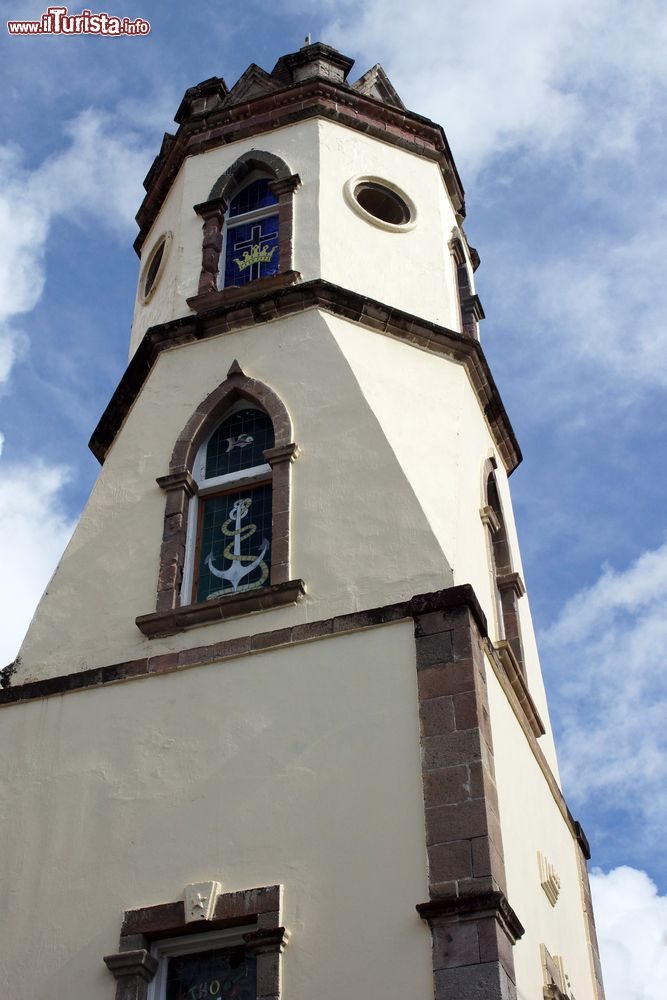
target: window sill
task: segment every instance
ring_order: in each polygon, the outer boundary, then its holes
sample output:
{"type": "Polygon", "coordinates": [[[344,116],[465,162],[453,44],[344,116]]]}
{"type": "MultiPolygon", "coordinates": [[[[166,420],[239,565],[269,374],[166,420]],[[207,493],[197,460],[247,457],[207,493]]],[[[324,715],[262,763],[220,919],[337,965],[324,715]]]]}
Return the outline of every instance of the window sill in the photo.
{"type": "Polygon", "coordinates": [[[177,607],[164,612],[156,612],[136,617],[135,622],[142,633],[150,639],[169,636],[195,627],[288,605],[296,604],[305,594],[305,586],[303,580],[293,580],[235,595],[230,595],[203,602],[177,607]]]}
{"type": "Polygon", "coordinates": [[[198,315],[206,314],[222,304],[249,301],[268,293],[278,291],[290,286],[299,280],[301,272],[290,270],[268,277],[256,279],[242,286],[232,286],[218,290],[205,292],[187,299],[188,306],[198,315]]]}

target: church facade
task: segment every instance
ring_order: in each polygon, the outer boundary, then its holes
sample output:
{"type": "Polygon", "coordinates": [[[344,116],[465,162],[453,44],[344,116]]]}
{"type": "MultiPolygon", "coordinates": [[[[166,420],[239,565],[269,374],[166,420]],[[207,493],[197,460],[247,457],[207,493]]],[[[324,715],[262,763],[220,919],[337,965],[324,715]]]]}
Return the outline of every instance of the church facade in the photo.
{"type": "Polygon", "coordinates": [[[308,44],[266,72],[253,64],[231,90],[217,77],[188,89],[147,177],[136,245],[141,260],[128,367],[90,440],[102,469],[81,520],[34,617],[1,699],[5,797],[3,813],[5,933],[0,975],[6,996],[132,1000],[372,998],[604,1000],[588,881],[586,837],[564,801],[507,483],[522,455],[478,338],[483,311],[473,285],[479,257],[464,235],[464,192],[443,129],[406,108],[379,65],[351,84],[352,60],[323,44],[308,44]]]}

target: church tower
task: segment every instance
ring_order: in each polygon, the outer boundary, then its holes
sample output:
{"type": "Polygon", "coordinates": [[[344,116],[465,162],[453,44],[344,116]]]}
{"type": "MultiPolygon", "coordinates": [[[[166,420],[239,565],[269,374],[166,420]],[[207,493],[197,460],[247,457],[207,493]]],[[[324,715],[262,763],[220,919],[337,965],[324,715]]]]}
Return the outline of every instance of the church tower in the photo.
{"type": "Polygon", "coordinates": [[[0,698],[5,792],[2,814],[4,930],[0,977],[7,998],[114,1000],[532,1000],[604,1000],[587,875],[588,842],[563,798],[511,506],[508,478],[522,458],[480,343],[478,325],[484,314],[473,284],[479,257],[466,241],[464,191],[442,128],[406,108],[379,64],[351,83],[352,60],[321,43],[279,58],[271,74],[252,64],[231,89],[217,77],[188,89],[147,177],[135,247],[141,259],[128,366],[89,442],[102,470],[75,533],[42,600],[0,698]]]}

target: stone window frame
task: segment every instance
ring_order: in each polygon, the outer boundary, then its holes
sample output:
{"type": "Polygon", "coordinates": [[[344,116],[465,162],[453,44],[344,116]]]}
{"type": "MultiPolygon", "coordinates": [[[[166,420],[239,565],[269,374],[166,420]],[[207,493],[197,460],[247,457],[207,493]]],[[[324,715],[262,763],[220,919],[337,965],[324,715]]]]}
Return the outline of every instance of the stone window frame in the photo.
{"type": "Polygon", "coordinates": [[[461,232],[455,227],[452,232],[452,236],[448,244],[455,271],[455,279],[462,333],[479,342],[479,321],[486,318],[479,297],[473,290],[468,260],[461,232]]]}
{"type": "MultiPolygon", "coordinates": [[[[289,939],[289,934],[281,922],[282,900],[282,885],[272,885],[235,892],[216,892],[203,920],[188,915],[184,899],[125,911],[119,942],[119,952],[104,956],[104,962],[116,981],[115,1000],[148,1000],[149,986],[159,967],[159,961],[151,950],[158,941],[170,937],[194,935],[211,932],[211,946],[216,947],[215,931],[239,927],[239,935],[247,949],[255,954],[257,963],[257,1000],[281,1000],[281,955],[289,939]]],[[[209,950],[203,941],[201,951],[209,950]]]]}
{"type": "MultiPolygon", "coordinates": [[[[224,423],[241,410],[246,410],[250,407],[247,399],[241,399],[232,405],[217,424],[202,441],[190,471],[197,486],[197,492],[190,498],[181,597],[181,605],[196,602],[201,568],[201,548],[203,520],[200,524],[206,502],[216,500],[226,494],[244,492],[252,499],[254,490],[266,487],[273,488],[273,469],[262,453],[263,461],[257,461],[249,465],[241,460],[241,467],[233,472],[207,477],[208,449],[212,439],[224,423]]],[[[272,548],[270,542],[268,548],[269,580],[272,548]]],[[[266,417],[265,411],[252,407],[252,411],[266,417]]],[[[217,583],[216,590],[223,584],[217,583]]],[[[224,596],[232,596],[228,591],[224,596]]],[[[251,515],[249,521],[255,520],[251,515]]]]}
{"type": "Polygon", "coordinates": [[[200,296],[243,291],[260,282],[275,282],[277,277],[284,276],[288,282],[296,279],[297,275],[293,270],[293,196],[301,181],[298,174],[294,174],[285,162],[275,154],[254,149],[243,154],[217,179],[205,201],[194,206],[194,210],[203,220],[202,262],[197,295],[190,303],[196,310],[200,296]],[[278,200],[277,209],[279,233],[279,274],[269,278],[260,278],[241,287],[219,288],[219,277],[226,215],[231,198],[249,177],[257,170],[271,177],[269,187],[278,200]]]}
{"type": "Polygon", "coordinates": [[[139,285],[139,298],[142,305],[147,305],[154,296],[161,278],[165,270],[173,238],[172,231],[165,231],[158,238],[151,249],[141,270],[139,285]],[[158,266],[153,276],[151,285],[147,288],[148,277],[157,255],[162,250],[158,266]]]}
{"type": "Polygon", "coordinates": [[[287,409],[277,395],[265,384],[246,375],[236,360],[230,368],[226,379],[200,403],[181,432],[172,452],[168,474],[157,479],[157,484],[166,494],[164,524],[159,567],[156,612],[136,618],[137,627],[150,638],[167,635],[206,623],[297,602],[305,593],[303,580],[290,580],[290,467],[300,452],[292,437],[292,425],[287,409]],[[199,603],[182,598],[182,591],[191,498],[198,494],[198,486],[193,475],[193,468],[201,445],[234,405],[241,401],[266,413],[272,422],[275,436],[274,447],[264,451],[264,456],[271,469],[272,493],[272,537],[269,585],[242,593],[226,595],[199,603]]]}
{"type": "Polygon", "coordinates": [[[519,573],[515,571],[496,476],[497,462],[493,456],[485,461],[483,469],[483,504],[480,510],[480,517],[487,530],[487,551],[490,565],[496,612],[498,635],[496,645],[508,652],[525,678],[526,673],[525,661],[518,606],[518,601],[526,592],[524,583],[519,573]]]}

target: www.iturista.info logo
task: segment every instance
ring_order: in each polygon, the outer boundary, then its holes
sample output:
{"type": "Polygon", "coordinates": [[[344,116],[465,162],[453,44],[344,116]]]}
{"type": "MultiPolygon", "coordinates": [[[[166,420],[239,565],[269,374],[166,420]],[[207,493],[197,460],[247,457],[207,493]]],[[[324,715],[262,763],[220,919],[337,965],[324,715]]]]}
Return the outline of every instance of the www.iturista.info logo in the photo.
{"type": "Polygon", "coordinates": [[[84,9],[78,14],[70,14],[67,7],[48,7],[38,21],[30,20],[7,21],[7,29],[10,35],[61,34],[96,34],[114,37],[147,35],[150,31],[150,23],[142,18],[132,20],[127,17],[120,17],[103,12],[94,14],[88,9],[84,9]]]}

